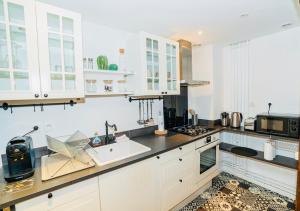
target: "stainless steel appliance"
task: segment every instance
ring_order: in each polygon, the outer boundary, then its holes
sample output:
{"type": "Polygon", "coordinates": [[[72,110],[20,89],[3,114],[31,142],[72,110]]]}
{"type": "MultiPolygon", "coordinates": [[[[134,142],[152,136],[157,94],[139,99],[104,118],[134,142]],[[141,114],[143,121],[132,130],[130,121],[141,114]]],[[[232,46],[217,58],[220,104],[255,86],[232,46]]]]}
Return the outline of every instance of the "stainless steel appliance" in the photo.
{"type": "Polygon", "coordinates": [[[268,134],[294,138],[299,138],[300,134],[300,115],[286,114],[272,114],[265,113],[257,115],[257,119],[256,132],[268,134]]]}
{"type": "Polygon", "coordinates": [[[172,128],[172,131],[179,133],[188,135],[193,136],[197,136],[208,132],[212,130],[214,129],[212,129],[199,126],[186,125],[188,126],[184,126],[172,128]]]}
{"type": "Polygon", "coordinates": [[[230,125],[230,122],[229,113],[225,112],[222,112],[221,115],[221,125],[224,127],[226,127],[230,125]]]}
{"type": "Polygon", "coordinates": [[[256,123],[256,119],[252,117],[250,117],[244,120],[244,129],[250,131],[255,131],[256,123]]]}
{"type": "Polygon", "coordinates": [[[213,134],[213,135],[196,141],[195,147],[196,173],[196,182],[199,183],[205,184],[209,181],[215,176],[218,175],[219,171],[219,149],[220,139],[219,134],[213,134]]]}
{"type": "Polygon", "coordinates": [[[198,124],[198,116],[193,109],[189,109],[189,113],[191,114],[192,118],[192,124],[193,126],[197,126],[198,124]]]}
{"type": "Polygon", "coordinates": [[[243,120],[243,117],[241,113],[239,112],[232,112],[230,122],[230,126],[234,128],[240,128],[241,124],[243,120]]]}
{"type": "Polygon", "coordinates": [[[193,80],[192,77],[192,43],[188,41],[184,40],[179,40],[179,51],[180,55],[179,59],[180,63],[180,74],[181,86],[199,86],[206,85],[210,83],[209,81],[205,81],[193,80]]]}

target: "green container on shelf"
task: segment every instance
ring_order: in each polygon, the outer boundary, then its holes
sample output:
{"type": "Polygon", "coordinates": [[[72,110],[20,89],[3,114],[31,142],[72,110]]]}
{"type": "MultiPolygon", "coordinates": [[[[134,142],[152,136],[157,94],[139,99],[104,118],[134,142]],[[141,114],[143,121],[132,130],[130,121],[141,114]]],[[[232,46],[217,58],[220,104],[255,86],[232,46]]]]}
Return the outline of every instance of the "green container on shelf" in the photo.
{"type": "Polygon", "coordinates": [[[118,65],[116,64],[110,64],[108,69],[111,71],[117,71],[118,69],[118,65]]]}
{"type": "Polygon", "coordinates": [[[107,56],[98,56],[97,59],[97,65],[99,70],[108,70],[108,60],[107,56]]]}

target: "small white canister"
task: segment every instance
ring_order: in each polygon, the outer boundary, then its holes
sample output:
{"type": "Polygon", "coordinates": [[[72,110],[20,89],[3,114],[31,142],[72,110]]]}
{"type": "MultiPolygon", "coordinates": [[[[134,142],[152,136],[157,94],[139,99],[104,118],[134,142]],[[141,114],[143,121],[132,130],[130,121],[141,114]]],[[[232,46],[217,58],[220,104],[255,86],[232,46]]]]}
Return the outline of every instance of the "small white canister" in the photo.
{"type": "Polygon", "coordinates": [[[299,158],[299,152],[297,150],[295,153],[295,160],[298,160],[299,158]]]}
{"type": "Polygon", "coordinates": [[[274,154],[273,155],[274,148],[271,142],[272,141],[267,141],[264,145],[264,159],[267,160],[271,160],[269,161],[273,160],[274,154]]]}

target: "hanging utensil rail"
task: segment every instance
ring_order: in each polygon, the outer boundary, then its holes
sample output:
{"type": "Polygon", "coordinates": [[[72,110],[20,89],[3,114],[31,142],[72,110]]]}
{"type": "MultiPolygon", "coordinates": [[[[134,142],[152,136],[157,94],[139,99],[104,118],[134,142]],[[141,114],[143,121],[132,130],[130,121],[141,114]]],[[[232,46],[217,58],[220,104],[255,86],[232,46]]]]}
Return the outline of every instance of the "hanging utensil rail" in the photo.
{"type": "Polygon", "coordinates": [[[40,107],[42,112],[43,110],[44,112],[44,107],[49,106],[55,106],[62,105],[64,106],[64,110],[66,109],[65,105],[68,105],[73,106],[78,103],[72,100],[68,101],[70,102],[60,103],[49,103],[45,104],[41,103],[33,104],[27,104],[13,105],[9,105],[9,104],[5,102],[1,105],[0,106],[0,110],[2,107],[2,109],[6,111],[6,110],[10,109],[11,113],[13,113],[13,108],[24,107],[32,107],[34,108],[34,112],[36,111],[36,107],[40,107]]]}
{"type": "Polygon", "coordinates": [[[157,96],[159,97],[148,97],[150,98],[146,97],[129,97],[129,102],[135,101],[148,100],[161,100],[164,98],[161,96],[157,96]]]}

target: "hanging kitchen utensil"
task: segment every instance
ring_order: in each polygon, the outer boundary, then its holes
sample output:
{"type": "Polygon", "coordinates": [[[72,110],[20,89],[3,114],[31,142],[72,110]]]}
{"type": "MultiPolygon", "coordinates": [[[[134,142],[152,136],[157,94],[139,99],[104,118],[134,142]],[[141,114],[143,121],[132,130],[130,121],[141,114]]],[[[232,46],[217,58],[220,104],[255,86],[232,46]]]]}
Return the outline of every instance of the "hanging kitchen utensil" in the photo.
{"type": "Polygon", "coordinates": [[[153,107],[152,103],[153,105],[153,100],[150,100],[150,107],[151,115],[150,119],[153,120],[152,111],[153,107]]]}
{"type": "Polygon", "coordinates": [[[150,118],[148,124],[150,125],[154,125],[154,120],[152,116],[152,110],[153,106],[152,108],[153,100],[150,100],[150,118]]]}
{"type": "Polygon", "coordinates": [[[143,118],[142,121],[144,125],[145,123],[145,116],[144,111],[145,113],[144,108],[144,100],[142,100],[142,110],[143,118]]]}
{"type": "Polygon", "coordinates": [[[146,124],[150,123],[149,122],[149,100],[147,99],[146,109],[147,111],[147,115],[146,124]]]}
{"type": "Polygon", "coordinates": [[[141,119],[141,102],[139,99],[139,120],[136,122],[140,125],[144,124],[143,123],[143,121],[141,119]]]}

